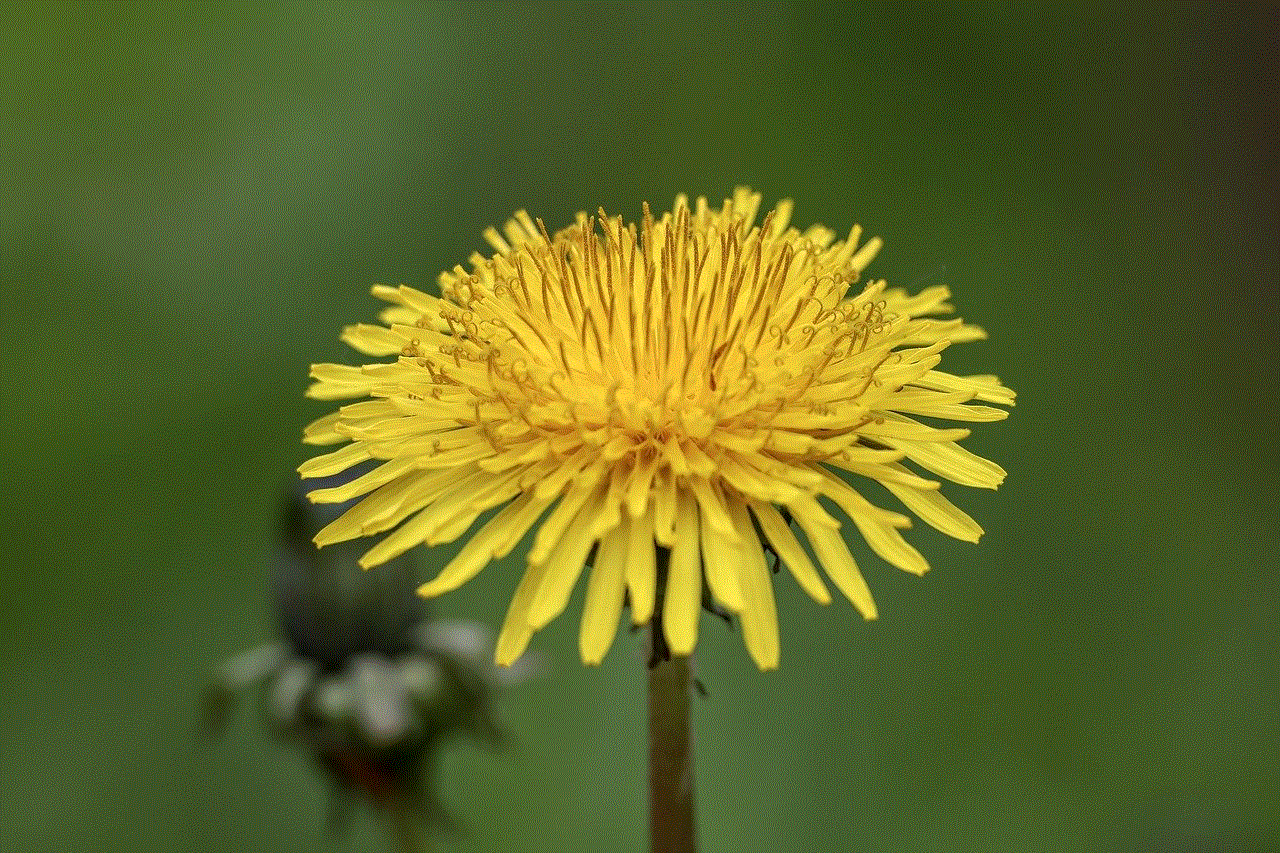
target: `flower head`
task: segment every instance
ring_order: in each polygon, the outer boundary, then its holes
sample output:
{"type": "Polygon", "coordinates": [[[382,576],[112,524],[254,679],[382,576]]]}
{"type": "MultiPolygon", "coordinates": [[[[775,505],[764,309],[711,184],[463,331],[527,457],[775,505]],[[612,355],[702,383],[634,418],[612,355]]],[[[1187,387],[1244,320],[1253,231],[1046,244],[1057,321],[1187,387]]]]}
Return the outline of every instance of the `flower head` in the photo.
{"type": "Polygon", "coordinates": [[[831,600],[803,538],[827,576],[867,619],[876,617],[875,604],[823,497],[845,514],[880,557],[914,574],[927,571],[926,561],[898,532],[912,523],[906,515],[872,505],[853,484],[877,481],[923,521],[956,538],[975,542],[983,531],[940,493],[935,475],[963,485],[995,488],[1005,471],[957,445],[970,431],[936,426],[913,417],[966,421],[1002,420],[1008,412],[971,401],[1011,405],[1015,395],[992,376],[958,377],[935,369],[947,344],[982,339],[983,331],[962,321],[924,318],[950,311],[946,287],[931,287],[916,295],[858,279],[881,245],[855,228],[844,242],[823,226],[788,228],[791,204],[784,200],[756,226],[760,196],[740,187],[719,209],[677,198],[673,210],[655,221],[646,207],[639,227],[600,211],[553,235],[524,212],[486,237],[495,252],[440,275],[441,298],[407,287],[375,286],[373,294],[391,303],[379,325],[351,325],[343,339],[366,355],[396,359],[366,366],[314,365],[310,396],[327,400],[361,398],[308,427],[307,442],[346,445],[301,466],[304,477],[329,475],[371,458],[382,464],[342,487],[313,491],[313,501],[363,500],[317,535],[319,545],[392,530],[360,560],[367,568],[414,547],[454,541],[495,508],[441,573],[418,590],[428,597],[456,588],[537,529],[495,650],[500,664],[516,661],[534,633],[562,612],[584,567],[590,565],[580,637],[582,659],[599,663],[612,642],[625,600],[637,625],[657,617],[674,654],[692,652],[705,585],[717,603],[740,617],[748,652],[762,669],[778,665],[779,635],[766,545],[819,603],[831,600]]]}

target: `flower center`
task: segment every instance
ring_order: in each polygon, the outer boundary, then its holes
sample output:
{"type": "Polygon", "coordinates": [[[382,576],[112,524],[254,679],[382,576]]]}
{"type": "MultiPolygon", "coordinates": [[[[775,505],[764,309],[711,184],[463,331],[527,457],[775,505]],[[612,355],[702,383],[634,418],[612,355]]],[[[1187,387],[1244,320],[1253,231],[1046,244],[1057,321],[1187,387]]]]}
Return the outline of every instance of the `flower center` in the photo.
{"type": "Polygon", "coordinates": [[[785,214],[771,213],[757,229],[744,217],[681,206],[655,224],[646,206],[641,230],[601,213],[551,237],[541,223],[519,217],[514,247],[498,238],[499,254],[442,279],[447,300],[442,315],[452,339],[438,348],[451,362],[428,358],[434,382],[468,385],[476,395],[477,419],[496,425],[517,419],[547,437],[577,436],[584,443],[638,448],[694,441],[705,451],[715,449],[717,434],[752,434],[783,421],[793,430],[808,421],[820,432],[842,410],[852,409],[890,350],[895,318],[886,316],[877,283],[850,300],[845,295],[879,244],[874,240],[855,253],[856,231],[848,242],[832,244],[830,232],[785,230],[785,214]]]}

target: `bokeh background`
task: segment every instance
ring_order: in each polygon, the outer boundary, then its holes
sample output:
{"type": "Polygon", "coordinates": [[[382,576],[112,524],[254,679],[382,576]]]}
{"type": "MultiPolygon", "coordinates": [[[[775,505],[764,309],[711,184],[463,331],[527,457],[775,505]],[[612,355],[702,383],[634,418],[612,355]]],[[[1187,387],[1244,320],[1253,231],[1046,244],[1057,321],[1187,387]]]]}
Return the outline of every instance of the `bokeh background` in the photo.
{"type": "MultiPolygon", "coordinates": [[[[21,5],[0,9],[0,457],[4,459],[0,674],[0,850],[385,850],[378,821],[361,817],[344,840],[323,837],[326,790],[302,757],[270,740],[248,708],[220,741],[200,735],[199,694],[216,662],[273,635],[264,581],[278,501],[303,457],[300,428],[326,408],[302,398],[309,362],[347,359],[339,327],[374,316],[373,282],[434,286],[436,274],[483,246],[479,232],[522,206],[558,225],[582,207],[638,215],[642,199],[666,206],[678,191],[720,199],[739,182],[797,202],[796,219],[846,230],[855,220],[888,241],[872,272],[913,288],[943,282],[992,339],[947,353],[953,371],[999,373],[1021,396],[1010,421],[980,426],[968,445],[1011,471],[998,493],[951,491],[988,530],[980,546],[951,542],[919,524],[913,539],[936,567],[923,581],[864,560],[883,618],[864,624],[846,604],[819,608],[779,577],[784,665],[761,676],[723,625],[705,617],[698,668],[711,696],[696,703],[698,808],[706,851],[1262,851],[1280,848],[1280,540],[1277,513],[1277,39],[1268,8],[1148,5],[1027,11],[1019,6],[510,5],[21,5]]],[[[466,826],[443,846],[458,851],[641,850],[645,840],[643,701],[639,639],[624,635],[600,669],[579,665],[573,616],[536,637],[550,672],[504,693],[501,710],[515,745],[502,755],[458,743],[445,757],[442,793],[466,826]]],[[[520,568],[508,561],[437,603],[438,612],[497,624],[520,568]]]]}

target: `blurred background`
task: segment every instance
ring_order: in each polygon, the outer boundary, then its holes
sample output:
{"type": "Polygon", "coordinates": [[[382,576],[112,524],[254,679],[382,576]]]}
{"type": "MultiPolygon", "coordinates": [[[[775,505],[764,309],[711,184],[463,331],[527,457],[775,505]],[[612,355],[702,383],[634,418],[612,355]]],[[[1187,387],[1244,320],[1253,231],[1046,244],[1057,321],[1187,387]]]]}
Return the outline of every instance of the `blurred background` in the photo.
{"type": "MultiPolygon", "coordinates": [[[[711,696],[696,703],[698,808],[705,851],[1269,851],[1279,846],[1280,723],[1280,526],[1276,507],[1277,65],[1270,8],[1150,5],[1029,12],[1018,6],[502,4],[400,5],[19,5],[0,8],[0,454],[4,458],[0,681],[0,850],[385,850],[378,823],[367,816],[338,842],[323,837],[326,789],[302,757],[272,740],[247,710],[220,741],[201,736],[198,698],[217,662],[275,636],[266,588],[277,507],[304,457],[300,428],[328,407],[302,398],[309,363],[352,358],[337,337],[343,324],[374,318],[373,282],[434,287],[436,275],[484,246],[479,233],[524,206],[554,227],[595,206],[637,217],[642,199],[664,209],[678,191],[720,200],[739,182],[796,202],[796,224],[862,225],[888,242],[871,273],[912,288],[948,283],[964,316],[988,328],[992,340],[948,352],[951,371],[997,373],[1020,394],[1009,421],[979,426],[967,445],[1010,470],[999,492],[949,491],[988,530],[979,547],[951,541],[918,524],[911,537],[935,567],[923,581],[863,559],[882,619],[864,624],[846,603],[821,609],[780,576],[783,667],[763,676],[720,622],[704,616],[698,668],[711,696]]],[[[645,843],[643,680],[639,637],[623,635],[600,669],[578,663],[576,605],[535,640],[551,671],[502,693],[498,710],[514,745],[503,755],[461,742],[444,755],[440,796],[465,826],[443,846],[454,851],[642,850],[645,843]]],[[[436,613],[498,624],[519,575],[510,559],[434,605],[436,613]]],[[[420,554],[427,577],[451,552],[420,554]]]]}

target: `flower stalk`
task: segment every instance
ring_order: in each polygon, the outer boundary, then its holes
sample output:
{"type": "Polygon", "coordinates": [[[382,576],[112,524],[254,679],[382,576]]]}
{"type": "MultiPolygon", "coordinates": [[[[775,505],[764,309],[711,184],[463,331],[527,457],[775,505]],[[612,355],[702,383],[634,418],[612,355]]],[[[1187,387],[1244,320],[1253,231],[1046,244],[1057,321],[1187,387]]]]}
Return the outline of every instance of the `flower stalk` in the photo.
{"type": "Polygon", "coordinates": [[[651,649],[648,684],[649,784],[651,853],[693,853],[696,849],[694,813],[694,780],[690,712],[691,660],[688,656],[672,656],[666,648],[661,628],[655,625],[650,629],[651,649]]]}

